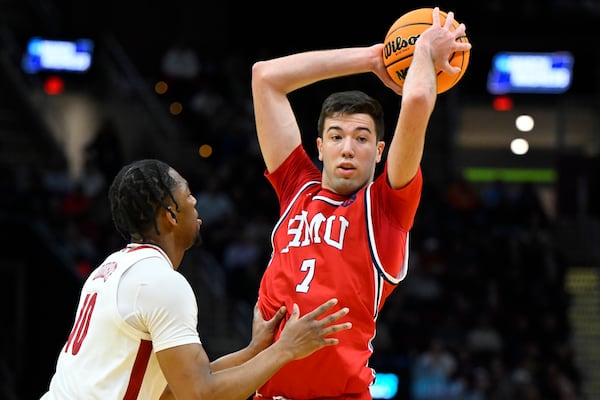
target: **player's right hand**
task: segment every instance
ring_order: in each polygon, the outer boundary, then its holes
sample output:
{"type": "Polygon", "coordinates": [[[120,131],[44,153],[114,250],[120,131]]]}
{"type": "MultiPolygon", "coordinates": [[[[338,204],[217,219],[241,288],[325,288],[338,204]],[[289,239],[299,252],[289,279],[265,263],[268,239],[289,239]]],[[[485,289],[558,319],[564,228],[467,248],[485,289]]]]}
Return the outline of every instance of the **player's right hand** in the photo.
{"type": "Polygon", "coordinates": [[[345,307],[334,313],[321,317],[339,301],[334,298],[324,303],[312,311],[306,314],[300,318],[300,311],[298,305],[294,304],[289,320],[286,323],[277,343],[291,353],[293,359],[301,359],[326,346],[338,345],[340,339],[329,336],[340,331],[350,329],[353,325],[349,322],[333,324],[348,313],[349,309],[345,307]]]}

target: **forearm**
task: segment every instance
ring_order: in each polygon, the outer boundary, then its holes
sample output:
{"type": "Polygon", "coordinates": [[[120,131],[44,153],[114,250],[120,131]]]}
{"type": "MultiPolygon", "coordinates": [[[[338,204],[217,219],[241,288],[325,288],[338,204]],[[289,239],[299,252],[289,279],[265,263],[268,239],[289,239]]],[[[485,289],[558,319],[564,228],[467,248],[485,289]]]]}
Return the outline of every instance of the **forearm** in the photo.
{"type": "Polygon", "coordinates": [[[157,352],[157,357],[168,384],[160,398],[164,400],[170,400],[174,398],[190,400],[202,399],[206,400],[211,399],[245,400],[260,386],[286,363],[297,357],[298,349],[288,342],[281,344],[276,343],[244,362],[240,361],[253,355],[253,346],[227,356],[222,357],[215,367],[214,363],[210,363],[206,354],[199,344],[178,346],[157,352]]]}
{"type": "Polygon", "coordinates": [[[359,47],[324,50],[310,51],[281,57],[266,61],[262,67],[263,74],[268,77],[269,81],[277,85],[280,90],[289,93],[295,90],[319,81],[344,76],[372,72],[382,56],[372,45],[368,47],[359,47]]]}
{"type": "Polygon", "coordinates": [[[247,361],[258,354],[258,351],[256,351],[250,347],[245,348],[237,351],[223,356],[216,359],[210,362],[210,369],[214,372],[233,367],[238,366],[247,361]]]}
{"type": "Polygon", "coordinates": [[[437,80],[435,70],[428,46],[417,46],[404,85],[400,112],[394,136],[391,142],[388,154],[388,177],[392,188],[400,188],[406,185],[415,175],[421,162],[423,153],[427,126],[437,98],[437,80]]]}
{"type": "Polygon", "coordinates": [[[413,54],[413,58],[406,77],[403,90],[403,97],[418,96],[425,96],[425,99],[429,100],[429,106],[433,109],[437,94],[437,77],[435,71],[434,62],[431,54],[430,45],[417,45],[413,54]]]}
{"type": "Polygon", "coordinates": [[[213,385],[212,398],[219,399],[245,399],[253,393],[257,388],[261,386],[274,374],[286,364],[293,359],[292,353],[288,351],[283,351],[277,346],[271,346],[246,362],[236,367],[231,368],[221,373],[213,371],[214,384],[213,385]]]}

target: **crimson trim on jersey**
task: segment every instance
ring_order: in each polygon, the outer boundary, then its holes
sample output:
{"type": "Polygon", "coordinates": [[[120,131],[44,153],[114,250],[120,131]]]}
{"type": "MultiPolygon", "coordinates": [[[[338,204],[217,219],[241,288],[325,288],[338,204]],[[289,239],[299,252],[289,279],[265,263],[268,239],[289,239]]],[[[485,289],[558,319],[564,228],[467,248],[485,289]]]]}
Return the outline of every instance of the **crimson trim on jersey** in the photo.
{"type": "Polygon", "coordinates": [[[128,387],[122,400],[136,400],[138,397],[152,351],[152,341],[141,339],[140,344],[135,361],[133,365],[128,387]]]}
{"type": "Polygon", "coordinates": [[[130,252],[146,249],[152,249],[157,251],[160,253],[173,269],[174,269],[173,265],[170,259],[165,252],[160,246],[151,244],[141,243],[130,243],[121,251],[130,252]]]}

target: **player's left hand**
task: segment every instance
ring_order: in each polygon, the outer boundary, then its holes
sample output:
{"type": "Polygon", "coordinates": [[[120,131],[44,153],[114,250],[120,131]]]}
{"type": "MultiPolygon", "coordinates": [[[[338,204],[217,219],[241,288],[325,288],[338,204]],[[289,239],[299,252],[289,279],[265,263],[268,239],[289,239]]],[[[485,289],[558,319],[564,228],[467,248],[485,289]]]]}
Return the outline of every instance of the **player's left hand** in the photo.
{"type": "Polygon", "coordinates": [[[286,313],[286,307],[282,306],[270,320],[265,320],[258,306],[257,302],[254,307],[252,330],[252,338],[249,347],[253,348],[258,353],[272,344],[276,331],[285,317],[286,313]]]}
{"type": "Polygon", "coordinates": [[[384,63],[382,55],[384,46],[384,43],[379,43],[369,47],[369,51],[373,53],[373,60],[375,60],[372,71],[382,82],[386,86],[395,92],[396,94],[401,95],[402,93],[402,87],[395,82],[390,76],[387,71],[384,63]]]}
{"type": "Polygon", "coordinates": [[[439,7],[434,7],[432,14],[432,25],[422,33],[417,41],[417,46],[427,46],[431,55],[436,69],[440,70],[451,75],[459,73],[461,69],[457,66],[452,66],[449,61],[453,52],[466,51],[471,50],[471,43],[458,41],[457,39],[465,35],[466,28],[464,23],[460,23],[456,29],[453,29],[454,17],[454,12],[449,11],[443,25],[441,23],[439,12],[439,7]]]}

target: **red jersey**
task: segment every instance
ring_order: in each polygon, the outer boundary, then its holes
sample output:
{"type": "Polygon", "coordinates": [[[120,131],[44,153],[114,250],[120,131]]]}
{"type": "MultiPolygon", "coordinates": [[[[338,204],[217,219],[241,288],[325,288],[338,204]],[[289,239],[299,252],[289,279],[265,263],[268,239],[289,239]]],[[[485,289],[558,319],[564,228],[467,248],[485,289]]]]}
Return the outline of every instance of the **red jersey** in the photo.
{"type": "Polygon", "coordinates": [[[339,301],[336,307],[349,307],[349,314],[344,318],[352,323],[352,329],[336,333],[340,344],[324,348],[303,359],[294,361],[285,366],[257,391],[256,399],[281,396],[295,400],[328,398],[345,399],[371,399],[369,388],[375,377],[375,372],[369,365],[378,314],[388,296],[406,275],[408,262],[409,235],[420,199],[422,187],[421,169],[405,188],[393,190],[386,181],[387,169],[371,183],[349,196],[340,196],[321,187],[321,173],[300,145],[276,171],[265,174],[276,191],[280,204],[280,218],[273,230],[271,237],[273,251],[259,288],[259,307],[266,319],[270,319],[281,305],[286,305],[289,314],[294,303],[298,304],[302,315],[335,296],[339,301]]]}

